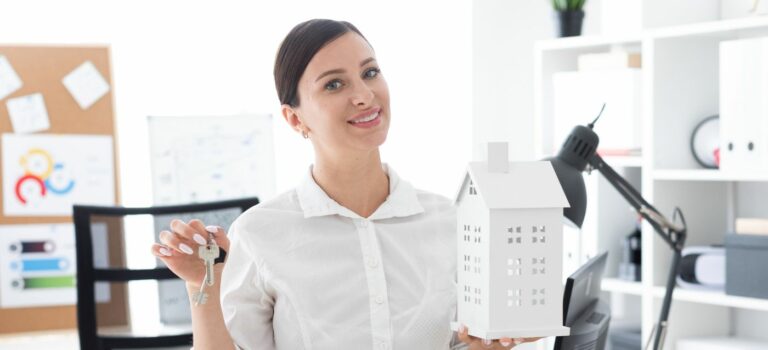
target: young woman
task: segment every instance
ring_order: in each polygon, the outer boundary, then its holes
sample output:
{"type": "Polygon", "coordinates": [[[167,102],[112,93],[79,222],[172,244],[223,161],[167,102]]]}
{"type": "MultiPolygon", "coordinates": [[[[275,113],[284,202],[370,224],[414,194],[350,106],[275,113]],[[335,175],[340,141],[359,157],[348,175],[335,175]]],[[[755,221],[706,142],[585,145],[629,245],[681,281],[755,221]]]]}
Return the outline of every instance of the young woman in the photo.
{"type": "Polygon", "coordinates": [[[194,349],[369,349],[508,349],[529,339],[486,341],[468,336],[465,326],[456,335],[448,328],[456,309],[456,215],[451,200],[416,189],[398,177],[393,168],[381,162],[379,148],[385,142],[391,118],[388,87],[369,42],[351,23],[316,19],[296,25],[283,41],[277,53],[274,74],[283,117],[290,126],[312,144],[316,159],[299,186],[246,211],[232,224],[228,237],[221,228],[204,225],[200,220],[171,222],[171,231],[162,231],[152,251],[186,282],[190,294],[199,290],[204,274],[203,265],[197,255],[197,246],[204,244],[209,231],[228,254],[225,263],[215,265],[216,285],[206,288],[209,302],[192,308],[194,349]]]}

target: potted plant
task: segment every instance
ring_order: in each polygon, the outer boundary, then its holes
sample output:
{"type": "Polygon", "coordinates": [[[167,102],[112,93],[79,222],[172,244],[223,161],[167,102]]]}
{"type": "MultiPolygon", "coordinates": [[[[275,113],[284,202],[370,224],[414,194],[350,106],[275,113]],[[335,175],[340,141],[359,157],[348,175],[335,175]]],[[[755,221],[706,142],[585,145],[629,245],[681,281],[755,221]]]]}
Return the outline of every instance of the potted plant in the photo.
{"type": "Polygon", "coordinates": [[[552,0],[553,6],[557,13],[559,27],[558,31],[561,37],[578,36],[582,33],[581,32],[584,15],[583,7],[586,1],[587,0],[552,0]]]}

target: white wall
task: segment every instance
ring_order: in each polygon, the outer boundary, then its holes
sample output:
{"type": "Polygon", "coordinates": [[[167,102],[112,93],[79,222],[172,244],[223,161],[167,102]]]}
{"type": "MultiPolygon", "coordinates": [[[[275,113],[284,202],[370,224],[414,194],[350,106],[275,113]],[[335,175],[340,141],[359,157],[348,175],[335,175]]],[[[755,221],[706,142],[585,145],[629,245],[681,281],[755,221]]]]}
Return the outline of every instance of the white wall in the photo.
{"type": "MultiPolygon", "coordinates": [[[[0,19],[0,44],[109,44],[112,48],[114,90],[121,163],[121,191],[124,205],[143,205],[151,202],[146,115],[190,115],[270,112],[275,115],[277,193],[295,186],[312,160],[312,148],[281,121],[271,73],[275,49],[284,35],[296,23],[314,17],[346,19],[356,24],[373,43],[391,88],[393,119],[390,136],[383,149],[384,160],[391,163],[402,176],[422,188],[451,196],[467,159],[485,159],[484,142],[509,141],[511,159],[530,159],[534,156],[533,121],[533,41],[554,36],[554,21],[549,0],[417,1],[384,2],[339,0],[318,2],[306,0],[264,2],[244,1],[102,1],[5,0],[0,19]]],[[[599,1],[588,1],[584,33],[596,33],[599,1]]]]}
{"type": "Polygon", "coordinates": [[[471,4],[464,1],[381,2],[340,0],[330,1],[150,1],[84,0],[72,1],[4,0],[0,17],[0,44],[109,44],[111,49],[120,167],[122,201],[124,205],[151,205],[151,194],[146,115],[216,115],[242,113],[272,113],[275,117],[277,194],[297,185],[313,158],[311,145],[291,130],[281,118],[272,75],[272,68],[277,47],[292,26],[304,20],[317,17],[348,20],[357,25],[374,46],[391,91],[393,118],[389,139],[382,149],[383,160],[392,164],[399,174],[421,188],[451,196],[458,183],[458,174],[470,156],[471,95],[471,4]]]}
{"type": "MultiPolygon", "coordinates": [[[[275,53],[281,40],[294,25],[311,18],[327,18],[348,20],[356,25],[374,46],[381,67],[390,87],[392,119],[389,137],[382,150],[383,160],[417,187],[450,196],[455,192],[471,152],[472,70],[471,3],[463,0],[395,1],[388,2],[352,0],[315,1],[311,0],[270,1],[108,0],[4,0],[0,9],[0,45],[76,44],[106,44],[111,46],[112,70],[120,169],[122,204],[128,206],[150,205],[152,201],[147,125],[147,115],[218,115],[244,113],[273,113],[274,117],[277,186],[276,194],[298,185],[313,159],[311,144],[289,128],[281,118],[272,73],[275,53]]],[[[127,243],[130,267],[153,267],[156,261],[149,253],[151,237],[133,238],[127,243]]],[[[135,308],[156,302],[156,294],[146,293],[146,288],[131,288],[131,303],[135,308]]],[[[133,325],[150,324],[158,315],[146,312],[134,313],[133,325]]]]}
{"type": "MultiPolygon", "coordinates": [[[[509,157],[513,160],[533,160],[535,155],[533,114],[534,110],[533,81],[534,72],[533,51],[535,40],[554,38],[555,32],[554,14],[549,0],[484,0],[473,2],[472,40],[473,50],[473,116],[473,160],[485,160],[485,143],[495,141],[506,141],[510,144],[509,157]]],[[[586,2],[583,34],[587,35],[596,33],[599,25],[599,0],[591,0],[586,2]]]]}

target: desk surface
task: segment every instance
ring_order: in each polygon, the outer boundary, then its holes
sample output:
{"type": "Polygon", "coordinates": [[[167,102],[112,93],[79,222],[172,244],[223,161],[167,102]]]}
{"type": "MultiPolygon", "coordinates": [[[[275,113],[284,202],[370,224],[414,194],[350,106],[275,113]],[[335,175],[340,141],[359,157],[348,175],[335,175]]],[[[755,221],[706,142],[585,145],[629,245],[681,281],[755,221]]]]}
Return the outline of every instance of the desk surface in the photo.
{"type": "MultiPolygon", "coordinates": [[[[76,329],[67,330],[8,334],[0,335],[0,350],[37,350],[41,349],[52,350],[79,350],[79,340],[76,329]]],[[[165,348],[162,350],[189,350],[189,347],[177,347],[175,348],[165,348]]]]}
{"type": "Polygon", "coordinates": [[[0,350],[28,350],[39,349],[62,350],[79,350],[79,345],[77,332],[76,328],[71,330],[23,333],[13,334],[8,334],[0,335],[0,350]]]}

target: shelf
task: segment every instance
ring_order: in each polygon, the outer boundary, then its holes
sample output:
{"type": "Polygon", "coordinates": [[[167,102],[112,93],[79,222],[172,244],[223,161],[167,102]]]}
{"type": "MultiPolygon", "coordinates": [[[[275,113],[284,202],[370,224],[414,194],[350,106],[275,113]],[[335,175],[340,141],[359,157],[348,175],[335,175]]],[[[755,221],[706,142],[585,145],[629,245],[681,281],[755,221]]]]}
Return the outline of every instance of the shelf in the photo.
{"type": "Polygon", "coordinates": [[[632,295],[642,295],[642,286],[640,282],[636,282],[623,280],[615,278],[603,278],[601,286],[603,291],[620,293],[632,295]]]}
{"type": "Polygon", "coordinates": [[[653,29],[649,29],[643,34],[624,36],[610,36],[598,35],[558,38],[538,41],[535,45],[537,51],[550,51],[604,47],[608,47],[616,45],[639,45],[645,39],[663,39],[683,37],[721,35],[728,35],[734,32],[746,30],[768,29],[768,16],[752,17],[712,21],[672,26],[653,29]]]}
{"type": "Polygon", "coordinates": [[[726,34],[730,32],[743,30],[758,29],[763,28],[768,30],[768,16],[760,16],[756,17],[749,17],[734,19],[721,20],[674,26],[655,29],[649,31],[647,36],[659,39],[680,37],[689,36],[703,36],[717,34],[726,34]]]}
{"type": "MultiPolygon", "coordinates": [[[[753,298],[727,295],[721,291],[692,290],[690,289],[675,288],[673,295],[673,300],[691,302],[705,304],[739,308],[751,310],[768,311],[768,299],[753,298]]],[[[653,295],[658,298],[663,298],[665,289],[658,286],[653,288],[653,295]]]]}
{"type": "Polygon", "coordinates": [[[599,47],[604,46],[606,47],[614,45],[639,45],[641,42],[641,36],[609,36],[595,35],[593,36],[581,36],[560,38],[537,41],[535,44],[536,50],[545,51],[558,50],[579,49],[599,47]]]}
{"type": "Polygon", "coordinates": [[[768,173],[748,173],[744,172],[738,173],[730,173],[712,169],[661,169],[653,171],[653,178],[656,180],[683,181],[753,181],[757,182],[768,181],[768,173]]]}

